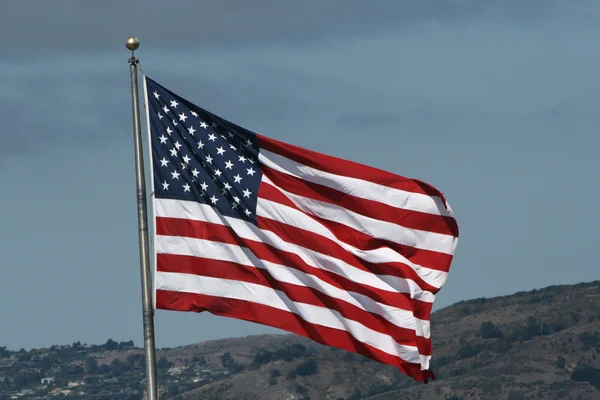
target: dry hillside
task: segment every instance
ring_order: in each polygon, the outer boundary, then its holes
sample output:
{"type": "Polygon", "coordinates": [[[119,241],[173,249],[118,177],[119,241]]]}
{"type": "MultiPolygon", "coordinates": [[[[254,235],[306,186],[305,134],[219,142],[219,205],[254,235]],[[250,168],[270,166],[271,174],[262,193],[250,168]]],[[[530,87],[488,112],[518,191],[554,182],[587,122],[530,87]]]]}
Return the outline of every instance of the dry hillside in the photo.
{"type": "Polygon", "coordinates": [[[199,361],[208,369],[224,372],[223,379],[217,379],[192,390],[177,386],[166,388],[165,397],[186,400],[270,400],[330,400],[461,399],[578,399],[585,400],[600,399],[600,281],[575,285],[555,286],[539,290],[489,299],[477,299],[458,303],[434,313],[432,317],[434,356],[432,367],[438,379],[426,385],[415,383],[392,368],[353,354],[319,345],[303,338],[291,335],[268,335],[215,341],[161,351],[159,356],[164,356],[176,365],[189,365],[199,361]]]}

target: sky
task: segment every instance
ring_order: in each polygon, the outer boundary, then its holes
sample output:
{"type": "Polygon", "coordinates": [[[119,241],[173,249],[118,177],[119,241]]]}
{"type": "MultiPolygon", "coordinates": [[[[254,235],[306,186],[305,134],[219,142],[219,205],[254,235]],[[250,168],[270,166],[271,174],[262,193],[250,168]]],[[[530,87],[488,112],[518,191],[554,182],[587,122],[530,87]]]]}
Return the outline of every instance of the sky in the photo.
{"type": "MultiPolygon", "coordinates": [[[[465,299],[496,296],[553,285],[599,280],[596,227],[600,224],[597,150],[600,146],[600,55],[596,45],[600,32],[600,2],[592,0],[441,0],[413,1],[305,0],[292,3],[272,0],[201,2],[186,0],[170,3],[153,0],[67,1],[7,1],[0,16],[0,262],[0,346],[28,349],[75,342],[103,343],[109,338],[143,344],[130,86],[125,39],[135,34],[142,42],[136,54],[148,76],[195,104],[249,129],[280,140],[425,181],[443,191],[456,216],[461,234],[448,280],[436,299],[435,310],[465,299]]],[[[211,315],[157,310],[155,317],[157,347],[172,347],[220,338],[280,331],[259,325],[211,315]]]]}

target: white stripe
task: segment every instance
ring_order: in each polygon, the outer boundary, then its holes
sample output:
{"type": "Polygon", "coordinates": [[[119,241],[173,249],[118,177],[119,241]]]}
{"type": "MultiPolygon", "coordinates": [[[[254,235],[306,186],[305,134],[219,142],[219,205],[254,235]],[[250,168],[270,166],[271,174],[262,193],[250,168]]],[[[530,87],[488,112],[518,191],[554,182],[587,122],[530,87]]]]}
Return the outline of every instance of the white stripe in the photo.
{"type": "Polygon", "coordinates": [[[237,235],[245,239],[266,243],[280,250],[296,254],[307,264],[315,268],[335,273],[361,285],[367,285],[385,291],[392,292],[409,293],[412,298],[426,302],[433,303],[434,299],[433,293],[423,290],[412,280],[387,275],[383,276],[374,274],[357,268],[333,257],[313,250],[284,241],[272,231],[258,229],[255,225],[236,218],[223,216],[215,211],[211,206],[194,202],[165,199],[155,199],[156,217],[178,218],[201,221],[230,226],[237,235]]]}
{"type": "Polygon", "coordinates": [[[405,191],[367,181],[326,172],[307,166],[275,153],[261,149],[259,156],[259,162],[277,171],[311,182],[323,185],[350,195],[387,204],[402,209],[422,212],[435,215],[451,216],[440,197],[405,191]]]}
{"type": "Polygon", "coordinates": [[[313,288],[334,299],[338,299],[351,304],[361,309],[381,316],[391,323],[399,327],[415,331],[418,336],[429,338],[430,332],[430,322],[415,318],[412,312],[380,303],[364,295],[340,289],[324,281],[313,275],[279,264],[260,259],[247,248],[220,242],[208,240],[174,236],[158,236],[157,238],[157,254],[171,254],[211,259],[239,264],[247,267],[264,269],[278,281],[295,285],[313,288]]]}
{"type": "Polygon", "coordinates": [[[185,292],[234,299],[264,305],[295,314],[299,316],[308,323],[345,331],[361,342],[374,347],[388,354],[397,356],[408,362],[420,364],[422,369],[428,369],[430,356],[419,355],[417,347],[398,344],[390,336],[374,331],[355,321],[346,319],[336,311],[327,308],[294,302],[282,292],[260,285],[233,280],[228,280],[202,276],[175,273],[157,272],[156,285],[159,290],[185,292]]]}
{"type": "MultiPolygon", "coordinates": [[[[301,229],[309,231],[324,237],[334,242],[353,255],[358,258],[374,264],[391,263],[401,263],[406,265],[413,269],[424,282],[437,288],[441,288],[445,282],[448,274],[446,272],[423,267],[414,263],[388,247],[383,247],[371,250],[365,250],[359,249],[344,242],[339,239],[323,225],[309,216],[298,210],[282,204],[259,198],[257,206],[257,215],[266,218],[301,229]]],[[[388,278],[379,276],[384,280],[388,278]]]]}
{"type": "Polygon", "coordinates": [[[376,219],[359,214],[337,205],[305,197],[291,193],[274,184],[267,176],[262,175],[262,184],[269,184],[281,192],[299,208],[306,213],[331,221],[345,225],[373,237],[387,240],[414,248],[428,250],[453,255],[458,240],[454,236],[408,228],[389,222],[376,219]]]}

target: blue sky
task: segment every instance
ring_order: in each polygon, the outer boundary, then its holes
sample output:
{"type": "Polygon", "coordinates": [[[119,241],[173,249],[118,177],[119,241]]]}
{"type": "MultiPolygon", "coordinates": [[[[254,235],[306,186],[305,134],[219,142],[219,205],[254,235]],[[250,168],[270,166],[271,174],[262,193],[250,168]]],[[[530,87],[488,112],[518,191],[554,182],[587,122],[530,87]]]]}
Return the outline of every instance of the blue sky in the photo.
{"type": "MultiPolygon", "coordinates": [[[[148,76],[191,101],[238,124],[277,139],[424,180],[442,190],[456,213],[461,235],[449,278],[436,300],[436,309],[464,299],[505,294],[547,286],[599,279],[596,244],[600,214],[596,208],[600,112],[600,55],[595,46],[599,32],[600,3],[594,1],[488,0],[373,1],[367,8],[361,0],[320,2],[307,0],[291,9],[287,2],[230,0],[201,7],[195,2],[128,1],[80,2],[61,0],[48,5],[44,1],[10,2],[0,17],[0,122],[0,248],[2,271],[0,282],[0,346],[32,348],[76,341],[99,343],[109,338],[142,342],[140,290],[130,92],[125,39],[133,34],[141,39],[138,55],[148,76]]],[[[208,315],[157,311],[156,334],[158,347],[190,344],[203,340],[275,331],[259,325],[208,315]]]]}

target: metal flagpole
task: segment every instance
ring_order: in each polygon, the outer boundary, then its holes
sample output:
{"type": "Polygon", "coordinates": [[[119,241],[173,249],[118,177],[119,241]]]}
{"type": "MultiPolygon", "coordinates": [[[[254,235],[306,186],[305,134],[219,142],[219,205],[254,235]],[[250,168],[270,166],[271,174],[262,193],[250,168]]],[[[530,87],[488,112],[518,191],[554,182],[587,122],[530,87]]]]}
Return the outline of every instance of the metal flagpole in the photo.
{"type": "Polygon", "coordinates": [[[139,46],[139,40],[133,36],[126,41],[126,46],[132,53],[129,59],[131,84],[133,116],[136,177],[138,222],[141,278],[142,288],[143,323],[144,339],[145,368],[147,400],[158,400],[155,346],[152,298],[152,290],[150,266],[147,212],[145,181],[139,101],[137,70],[138,60],[133,53],[139,46]]]}

